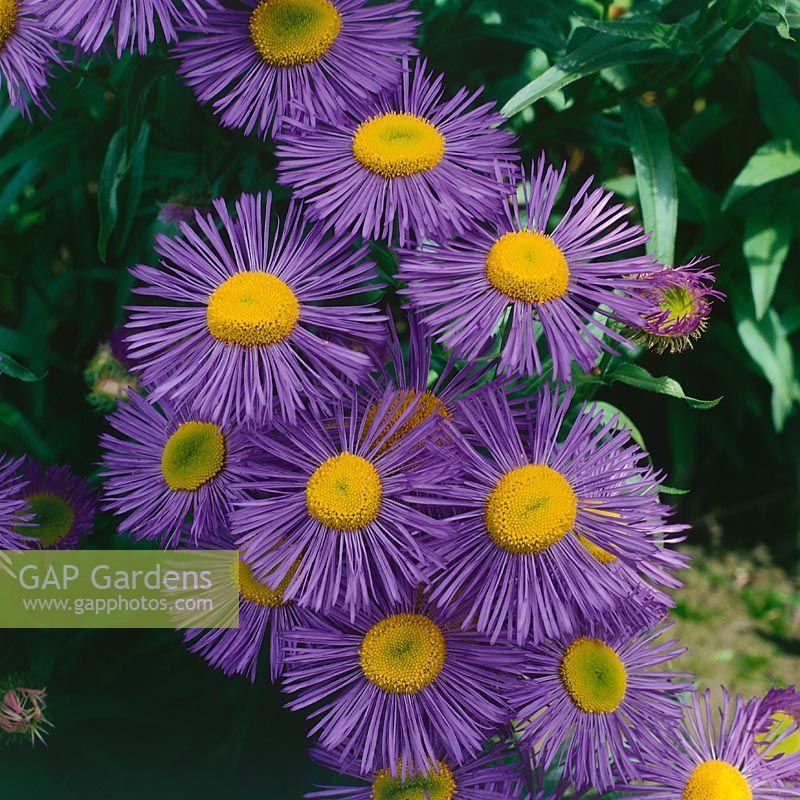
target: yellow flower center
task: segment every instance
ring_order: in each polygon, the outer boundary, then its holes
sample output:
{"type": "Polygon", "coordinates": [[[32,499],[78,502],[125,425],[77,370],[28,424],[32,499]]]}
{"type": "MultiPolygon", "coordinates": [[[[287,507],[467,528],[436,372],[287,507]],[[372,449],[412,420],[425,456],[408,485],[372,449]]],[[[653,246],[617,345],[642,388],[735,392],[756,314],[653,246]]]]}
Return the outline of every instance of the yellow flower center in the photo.
{"type": "Polygon", "coordinates": [[[494,243],[486,259],[486,276],[493,287],[513,300],[541,304],[562,297],[567,291],[570,274],[565,256],[552,239],[545,235],[527,230],[504,234],[494,243]]]}
{"type": "Polygon", "coordinates": [[[682,800],[752,800],[753,796],[751,789],[746,779],[738,769],[724,761],[716,760],[710,760],[702,763],[697,766],[685,784],[682,795],[682,800]]]}
{"type": "Polygon", "coordinates": [[[385,178],[405,177],[431,170],[439,164],[445,154],[445,138],[433,124],[422,118],[410,113],[389,112],[362,123],[354,134],[352,145],[354,157],[370,171],[385,178]]]}
{"type": "Polygon", "coordinates": [[[309,515],[331,528],[341,531],[355,531],[373,522],[379,514],[382,500],[382,486],[379,474],[371,462],[361,457],[350,453],[343,453],[325,461],[312,474],[306,486],[306,501],[309,515]]]}
{"type": "Polygon", "coordinates": [[[581,534],[576,534],[580,542],[593,557],[601,564],[609,564],[618,561],[618,557],[595,544],[581,534]]]}
{"type": "Polygon", "coordinates": [[[571,643],[564,653],[559,669],[559,673],[561,681],[577,708],[586,713],[611,713],[617,709],[626,695],[627,677],[624,665],[614,650],[600,640],[584,637],[580,637],[571,643]]]}
{"type": "Polygon", "coordinates": [[[216,476],[224,466],[226,451],[225,437],[220,427],[213,423],[191,421],[181,424],[168,440],[163,450],[161,468],[168,487],[174,491],[182,490],[194,491],[216,476]]]}
{"type": "MultiPolygon", "coordinates": [[[[385,425],[381,435],[385,435],[386,431],[397,422],[413,402],[416,408],[403,424],[397,427],[385,443],[385,447],[391,446],[434,414],[445,419],[452,419],[452,415],[440,399],[430,392],[419,393],[412,389],[400,393],[391,405],[392,415],[385,425]]],[[[378,409],[377,405],[371,405],[367,412],[367,429],[373,424],[378,409]]]]}
{"type": "Polygon", "coordinates": [[[240,560],[238,566],[238,587],[240,595],[245,599],[257,605],[273,608],[279,608],[287,602],[283,600],[283,595],[299,566],[299,561],[294,564],[276,589],[272,589],[255,578],[249,565],[240,560]]]}
{"type": "Polygon", "coordinates": [[[690,291],[684,287],[680,286],[672,286],[666,290],[661,294],[660,309],[669,313],[665,323],[672,323],[689,315],[694,312],[694,300],[690,291]]]}
{"type": "Polygon", "coordinates": [[[18,17],[18,5],[16,0],[0,0],[0,51],[16,29],[18,17]]]}
{"type": "Polygon", "coordinates": [[[572,488],[563,475],[545,465],[537,464],[515,468],[502,477],[488,496],[485,509],[485,521],[488,533],[497,546],[517,555],[539,554],[558,541],[573,528],[577,511],[577,499],[572,488]]]}
{"type": "Polygon", "coordinates": [[[375,775],[372,787],[372,800],[452,800],[456,793],[456,784],[452,771],[443,762],[438,762],[437,770],[431,770],[427,776],[419,774],[415,775],[406,774],[405,781],[399,775],[392,777],[388,769],[378,771],[375,775]]]}
{"type": "Polygon", "coordinates": [[[19,526],[18,531],[23,534],[37,538],[44,547],[51,547],[71,532],[75,519],[75,513],[73,508],[65,499],[60,496],[49,493],[41,493],[27,497],[28,510],[33,513],[33,526],[19,526]]]}
{"type": "Polygon", "coordinates": [[[360,665],[367,679],[384,691],[399,694],[415,694],[431,684],[440,674],[446,660],[446,644],[441,630],[429,617],[419,614],[401,613],[386,618],[373,625],[364,637],[360,651],[360,665]]]}
{"type": "Polygon", "coordinates": [[[290,67],[317,61],[331,48],[342,27],[341,15],[335,5],[327,0],[262,0],[252,13],[249,26],[251,38],[258,52],[266,63],[278,67],[290,67]]]}
{"type": "Polygon", "coordinates": [[[209,331],[217,340],[246,347],[272,345],[285,340],[292,332],[300,316],[300,305],[292,290],[281,280],[275,276],[265,272],[241,272],[229,278],[211,294],[207,308],[207,323],[209,331]]]}

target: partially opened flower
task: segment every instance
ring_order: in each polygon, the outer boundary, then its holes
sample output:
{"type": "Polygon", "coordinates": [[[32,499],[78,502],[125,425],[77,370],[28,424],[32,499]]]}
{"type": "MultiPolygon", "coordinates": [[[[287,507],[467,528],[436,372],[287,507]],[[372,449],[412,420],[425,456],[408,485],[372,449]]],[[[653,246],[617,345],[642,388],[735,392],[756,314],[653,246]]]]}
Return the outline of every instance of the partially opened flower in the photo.
{"type": "Polygon", "coordinates": [[[139,394],[133,394],[107,418],[114,434],[103,434],[100,441],[104,452],[101,468],[104,479],[104,506],[122,517],[118,529],[136,539],[156,540],[167,546],[176,546],[188,524],[189,539],[195,543],[200,536],[212,540],[227,534],[232,503],[245,495],[239,486],[248,474],[245,464],[249,438],[246,432],[226,420],[195,413],[189,406],[176,409],[166,402],[159,409],[139,394]]]}
{"type": "Polygon", "coordinates": [[[203,20],[209,7],[217,6],[216,0],[44,0],[48,10],[47,23],[62,34],[70,34],[70,38],[86,53],[94,53],[101,49],[108,34],[113,31],[117,57],[126,49],[144,55],[160,31],[168,42],[177,39],[177,28],[190,22],[198,23],[203,20]]]}
{"type": "Polygon", "coordinates": [[[348,380],[357,381],[371,369],[371,356],[350,347],[378,346],[384,337],[384,319],[376,309],[360,304],[346,304],[347,299],[377,286],[375,264],[364,260],[366,247],[354,248],[352,238],[330,236],[325,225],[306,226],[300,205],[292,201],[283,220],[276,220],[270,193],[265,196],[242,195],[236,203],[236,219],[231,217],[223,200],[214,201],[215,214],[196,215],[196,227],[180,223],[181,237],[159,236],[156,249],[161,257],[160,267],[138,266],[131,272],[145,284],[133,291],[179,305],[134,306],[128,325],[130,354],[151,390],[152,401],[168,398],[179,404],[191,402],[199,415],[269,423],[275,414],[292,421],[300,410],[316,408],[342,392],[348,380]]]}
{"type": "Polygon", "coordinates": [[[710,692],[693,693],[685,708],[684,719],[677,738],[666,738],[657,743],[642,742],[643,755],[639,770],[643,785],[624,786],[624,796],[644,800],[770,800],[786,800],[797,797],[797,789],[788,785],[785,780],[798,768],[798,757],[781,755],[766,759],[754,744],[753,735],[761,716],[761,700],[752,700],[745,703],[739,695],[733,700],[725,691],[719,721],[711,707],[710,692]]]}
{"type": "Polygon", "coordinates": [[[361,775],[357,763],[340,764],[335,754],[317,749],[311,751],[312,758],[324,766],[358,780],[358,786],[326,786],[305,795],[308,800],[327,798],[331,800],[509,800],[520,797],[522,777],[518,763],[507,749],[501,746],[493,746],[485,753],[456,766],[445,759],[439,759],[425,772],[409,768],[404,773],[399,767],[394,774],[388,769],[380,769],[369,775],[361,775]]]}
{"type": "Polygon", "coordinates": [[[716,267],[703,258],[697,258],[685,265],[663,270],[642,279],[640,293],[648,304],[643,323],[638,327],[632,327],[629,331],[632,341],[660,352],[678,353],[692,346],[692,342],[700,337],[705,330],[712,310],[713,301],[722,299],[726,296],[714,287],[716,267]]]}
{"type": "Polygon", "coordinates": [[[0,0],[0,83],[4,83],[11,105],[19,109],[24,116],[30,117],[29,103],[45,111],[47,104],[45,91],[52,69],[61,63],[57,48],[60,39],[42,17],[42,3],[38,0],[0,0]]]}
{"type": "MultiPolygon", "coordinates": [[[[235,628],[192,629],[185,631],[184,637],[191,652],[199,653],[210,665],[221,670],[227,675],[241,674],[255,681],[258,670],[266,659],[271,679],[274,683],[283,672],[286,644],[285,633],[299,626],[307,626],[314,623],[314,614],[283,597],[285,589],[298,564],[293,565],[280,585],[274,589],[255,578],[249,566],[240,558],[236,574],[230,577],[237,582],[239,593],[239,625],[235,628]]],[[[203,549],[235,548],[233,541],[201,540],[196,544],[203,549]]]]}
{"type": "Polygon", "coordinates": [[[758,746],[768,759],[777,756],[797,756],[796,771],[788,777],[795,783],[800,784],[800,731],[800,693],[794,685],[786,688],[773,688],[766,693],[761,702],[761,717],[756,736],[758,746]]]}
{"type": "Polygon", "coordinates": [[[0,454],[0,550],[17,550],[30,548],[34,542],[29,536],[25,529],[31,523],[31,512],[24,498],[24,494],[26,487],[26,480],[22,477],[21,468],[23,464],[23,459],[13,459],[5,454],[0,454]]]}
{"type": "Polygon", "coordinates": [[[425,508],[430,498],[436,498],[453,471],[441,445],[428,441],[432,431],[448,422],[436,416],[415,421],[419,415],[415,401],[398,411],[391,391],[366,399],[354,391],[334,406],[333,416],[307,417],[294,426],[278,423],[273,432],[253,438],[258,452],[249,469],[248,487],[253,498],[239,503],[232,519],[232,529],[244,557],[258,578],[274,586],[290,577],[283,596],[322,612],[339,605],[354,611],[382,598],[399,601],[409,588],[425,582],[438,564],[432,543],[449,535],[449,523],[429,516],[425,508]]]}
{"type": "Polygon", "coordinates": [[[29,738],[31,743],[44,742],[44,738],[52,724],[45,716],[46,704],[46,690],[21,687],[16,687],[0,692],[0,731],[9,736],[29,738]]]}
{"type": "Polygon", "coordinates": [[[388,357],[380,367],[376,380],[379,389],[394,387],[397,413],[401,413],[411,402],[416,402],[418,411],[395,436],[400,436],[428,416],[435,415],[456,422],[458,402],[485,382],[492,365],[459,364],[453,356],[434,358],[432,341],[416,315],[410,314],[406,317],[408,325],[408,348],[405,352],[393,320],[390,325],[388,357]]]}
{"type": "Polygon", "coordinates": [[[175,49],[182,63],[179,71],[203,103],[211,103],[224,126],[242,128],[248,134],[255,130],[263,137],[280,130],[288,117],[334,117],[344,109],[398,83],[402,68],[401,57],[417,52],[412,44],[417,28],[417,16],[406,0],[367,5],[367,0],[244,0],[235,7],[209,11],[208,18],[187,28],[188,35],[175,49]]]}
{"type": "Polygon", "coordinates": [[[493,110],[493,104],[473,105],[479,93],[462,89],[450,100],[443,99],[443,76],[432,77],[423,61],[410,66],[396,90],[365,103],[352,103],[340,117],[318,121],[312,130],[295,129],[283,135],[283,143],[275,150],[279,160],[279,182],[292,187],[295,194],[307,200],[312,215],[333,225],[340,232],[349,231],[368,237],[391,240],[396,233],[401,244],[462,230],[469,220],[498,212],[507,189],[497,177],[497,161],[514,159],[513,134],[498,127],[504,119],[493,110]]]}
{"type": "Polygon", "coordinates": [[[121,400],[125,399],[129,393],[138,391],[138,380],[129,372],[130,364],[127,358],[121,329],[114,330],[108,340],[100,345],[84,371],[84,378],[89,390],[87,400],[94,410],[104,413],[113,411],[121,400]]]}
{"type": "Polygon", "coordinates": [[[32,458],[27,457],[22,468],[22,476],[25,484],[20,495],[25,502],[24,515],[30,515],[30,524],[21,525],[17,532],[22,535],[33,538],[36,546],[46,549],[77,549],[83,536],[91,531],[96,511],[95,493],[85,479],[73,473],[69,467],[64,465],[45,468],[32,458]]]}
{"type": "Polygon", "coordinates": [[[311,709],[310,717],[316,721],[311,731],[323,748],[337,752],[341,765],[353,765],[365,776],[385,768],[392,778],[414,770],[429,774],[443,758],[451,769],[477,754],[510,714],[504,698],[519,667],[520,652],[508,645],[491,646],[481,635],[461,630],[457,617],[408,599],[400,603],[373,604],[351,623],[339,614],[308,628],[297,629],[286,635],[292,647],[286,657],[284,688],[295,696],[287,706],[294,710],[311,709]]]}
{"type": "Polygon", "coordinates": [[[640,775],[635,759],[645,738],[655,744],[673,735],[681,719],[682,709],[676,694],[691,689],[684,676],[665,671],[663,665],[685,651],[673,641],[658,641],[666,630],[662,627],[635,635],[606,622],[581,621],[574,631],[528,649],[520,668],[524,677],[510,695],[510,703],[522,727],[522,741],[532,747],[545,771],[553,767],[564,770],[564,777],[578,786],[590,786],[600,791],[608,790],[618,781],[630,782],[640,775]]]}
{"type": "Polygon", "coordinates": [[[640,323],[647,305],[637,291],[642,282],[636,276],[649,274],[658,268],[651,259],[636,252],[648,238],[641,228],[624,221],[632,209],[614,201],[613,194],[600,187],[590,191],[591,179],[584,183],[555,227],[549,222],[563,180],[565,167],[559,173],[542,158],[531,168],[530,185],[523,181],[518,190],[523,198],[506,206],[506,217],[471,217],[476,224],[452,240],[439,239],[403,253],[399,277],[408,284],[404,292],[436,338],[460,358],[475,359],[496,335],[505,337],[499,361],[502,372],[530,375],[548,370],[540,352],[540,332],[552,360],[553,379],[569,380],[572,361],[588,372],[603,351],[614,353],[631,343],[615,328],[613,322],[640,323]]]}
{"type": "Polygon", "coordinates": [[[583,406],[569,432],[563,433],[571,392],[561,400],[549,390],[541,393],[521,435],[505,396],[496,391],[485,391],[461,403],[460,411],[470,435],[455,440],[464,477],[446,487],[441,497],[457,506],[455,534],[437,549],[446,566],[436,580],[431,597],[444,607],[457,602],[464,608],[464,623],[489,634],[494,641],[502,637],[520,643],[556,637],[573,626],[576,616],[592,619],[605,612],[625,616],[624,601],[631,587],[589,551],[596,547],[636,572],[643,561],[659,561],[658,546],[649,534],[662,526],[666,510],[658,500],[659,478],[646,463],[646,454],[631,441],[630,435],[591,407],[583,406]]]}

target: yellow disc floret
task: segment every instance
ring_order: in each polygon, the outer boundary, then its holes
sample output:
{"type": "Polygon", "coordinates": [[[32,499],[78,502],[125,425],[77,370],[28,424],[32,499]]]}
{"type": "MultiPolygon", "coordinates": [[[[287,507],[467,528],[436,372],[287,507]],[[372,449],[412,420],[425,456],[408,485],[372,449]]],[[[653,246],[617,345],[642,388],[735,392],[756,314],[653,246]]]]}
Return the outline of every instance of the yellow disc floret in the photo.
{"type": "Polygon", "coordinates": [[[696,767],[687,781],[682,794],[682,800],[752,800],[753,796],[752,791],[745,777],[737,768],[726,762],[714,759],[703,762],[696,767]]]}
{"type": "Polygon", "coordinates": [[[15,31],[18,19],[19,9],[16,0],[0,0],[0,50],[2,50],[7,41],[15,31]]]}
{"type": "Polygon", "coordinates": [[[245,599],[257,605],[272,608],[278,608],[286,604],[283,595],[299,566],[299,561],[293,565],[275,590],[255,578],[249,565],[240,560],[238,566],[238,587],[240,595],[245,599]]]}
{"type": "Polygon", "coordinates": [[[256,49],[266,63],[276,67],[288,67],[315,62],[328,52],[342,29],[342,18],[336,6],[328,0],[263,0],[252,12],[249,25],[251,38],[256,49]]]}
{"type": "Polygon", "coordinates": [[[342,531],[355,531],[373,522],[379,514],[382,500],[382,486],[379,474],[371,462],[362,457],[349,453],[343,453],[324,462],[312,473],[306,487],[307,510],[310,516],[331,528],[342,531]]]}
{"type": "Polygon", "coordinates": [[[455,797],[457,788],[453,773],[448,766],[438,761],[438,765],[430,770],[427,776],[418,773],[414,774],[407,774],[404,781],[399,771],[393,778],[387,768],[377,772],[373,780],[372,795],[373,800],[451,800],[455,797]]]}
{"type": "Polygon", "coordinates": [[[618,561],[618,557],[595,544],[583,535],[577,534],[578,538],[580,542],[593,557],[601,564],[609,564],[618,561]]]}
{"type": "Polygon", "coordinates": [[[611,713],[617,709],[625,696],[627,684],[627,674],[623,663],[615,651],[603,642],[597,639],[581,637],[571,643],[566,649],[559,668],[559,674],[563,685],[577,708],[586,713],[611,713]]]}
{"type": "Polygon", "coordinates": [[[364,675],[374,684],[386,692],[401,694],[412,694],[420,692],[437,678],[443,668],[446,657],[446,646],[443,634],[437,624],[427,616],[419,614],[400,613],[386,618],[375,624],[365,635],[360,651],[360,662],[364,675]]]}
{"type": "Polygon", "coordinates": [[[21,526],[16,530],[24,535],[35,537],[45,547],[50,547],[68,535],[72,530],[75,519],[75,513],[73,507],[61,496],[49,493],[41,493],[27,497],[28,510],[33,513],[32,526],[21,526]]]}
{"type": "Polygon", "coordinates": [[[225,464],[226,446],[224,434],[218,425],[206,422],[190,421],[181,424],[168,440],[163,450],[161,466],[163,474],[169,488],[175,491],[181,490],[194,491],[215,477],[225,464]]]}
{"type": "Polygon", "coordinates": [[[405,177],[431,170],[439,164],[445,154],[445,137],[432,123],[411,113],[389,112],[362,123],[354,134],[352,148],[355,159],[372,172],[385,178],[405,177]]]}
{"type": "Polygon", "coordinates": [[[544,464],[524,466],[511,470],[502,477],[488,496],[485,509],[485,522],[488,533],[497,546],[509,552],[519,555],[540,553],[557,542],[573,528],[577,511],[577,498],[571,486],[564,476],[544,464]]]}
{"type": "Polygon", "coordinates": [[[552,239],[545,235],[528,230],[504,234],[494,243],[486,259],[486,276],[492,286],[512,300],[540,304],[562,297],[567,291],[570,274],[565,256],[552,239]]]}
{"type": "Polygon", "coordinates": [[[300,305],[294,293],[282,280],[271,274],[262,272],[241,272],[228,279],[211,294],[207,308],[207,323],[209,331],[217,340],[246,347],[270,345],[284,341],[292,332],[300,316],[300,305]]]}

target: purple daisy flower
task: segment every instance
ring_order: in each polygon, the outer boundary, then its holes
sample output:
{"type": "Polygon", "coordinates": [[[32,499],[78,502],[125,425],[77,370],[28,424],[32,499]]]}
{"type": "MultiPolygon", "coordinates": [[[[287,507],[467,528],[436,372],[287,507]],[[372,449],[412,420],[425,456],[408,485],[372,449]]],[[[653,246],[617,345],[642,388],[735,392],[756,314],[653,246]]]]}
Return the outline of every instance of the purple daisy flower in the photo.
{"type": "Polygon", "coordinates": [[[356,787],[326,786],[305,795],[308,800],[413,800],[511,800],[520,796],[521,776],[519,765],[510,759],[510,752],[502,746],[494,746],[487,752],[460,765],[455,765],[440,757],[426,773],[409,769],[404,774],[381,769],[368,776],[361,775],[357,763],[341,764],[335,754],[318,749],[312,750],[311,755],[314,760],[330,769],[335,770],[359,781],[356,787]]]}
{"type": "Polygon", "coordinates": [[[461,509],[452,519],[457,525],[456,534],[437,549],[447,566],[437,578],[431,597],[443,607],[458,602],[464,607],[464,626],[473,625],[496,641],[502,636],[520,644],[531,638],[535,643],[570,630],[576,616],[593,619],[599,611],[619,606],[615,613],[625,615],[624,601],[631,589],[589,551],[595,547],[635,570],[648,559],[659,564],[659,547],[648,534],[661,528],[666,511],[657,498],[660,479],[646,463],[647,455],[631,442],[629,433],[584,404],[571,428],[559,443],[572,392],[560,400],[548,389],[536,397],[535,414],[528,417],[525,433],[521,436],[506,398],[498,391],[487,391],[461,402],[461,415],[472,434],[455,440],[464,476],[458,483],[448,485],[440,497],[461,509]]]}
{"type": "Polygon", "coordinates": [[[480,751],[487,740],[507,721],[510,713],[504,698],[519,667],[520,652],[511,645],[493,646],[476,632],[460,630],[459,620],[449,611],[438,611],[424,602],[416,603],[409,598],[399,603],[375,603],[351,622],[339,615],[286,634],[292,647],[287,654],[283,684],[286,691],[296,696],[287,704],[291,710],[314,709],[308,713],[316,721],[309,735],[318,736],[321,746],[338,754],[341,765],[354,765],[363,774],[373,774],[379,769],[388,769],[392,778],[413,769],[426,773],[443,757],[448,765],[460,765],[480,751]]]}
{"type": "Polygon", "coordinates": [[[205,19],[207,10],[218,5],[216,0],[45,0],[48,25],[65,35],[69,34],[71,39],[86,53],[95,53],[102,47],[106,37],[113,27],[117,58],[126,48],[144,55],[160,29],[168,42],[176,41],[178,28],[191,22],[198,23],[205,19]]]}
{"type": "Polygon", "coordinates": [[[412,44],[419,22],[408,0],[397,0],[379,5],[367,5],[367,0],[243,0],[234,7],[210,11],[207,19],[186,29],[192,35],[177,46],[176,53],[181,60],[180,73],[194,90],[200,102],[211,104],[225,127],[242,128],[247,135],[255,129],[262,137],[279,132],[287,116],[305,115],[312,123],[317,116],[333,118],[353,104],[364,103],[373,95],[397,85],[402,71],[401,57],[417,53],[412,44]]]}
{"type": "Polygon", "coordinates": [[[677,353],[691,347],[693,342],[703,334],[712,310],[713,301],[725,299],[725,294],[714,288],[716,265],[710,265],[705,258],[697,258],[685,265],[669,269],[664,269],[643,279],[639,292],[648,304],[642,324],[629,330],[632,341],[655,350],[659,354],[666,352],[677,353]]]}
{"type": "Polygon", "coordinates": [[[35,542],[25,534],[25,529],[31,522],[30,511],[24,498],[26,483],[21,474],[23,459],[13,459],[4,454],[0,454],[0,550],[16,550],[29,549],[35,542]]]}
{"type": "Polygon", "coordinates": [[[30,118],[29,102],[45,112],[48,103],[44,93],[53,67],[62,63],[56,48],[59,41],[43,18],[43,0],[0,0],[0,83],[5,83],[11,105],[18,108],[26,118],[30,118]]]}
{"type": "MultiPolygon", "coordinates": [[[[190,652],[199,653],[212,667],[220,669],[227,675],[242,674],[254,682],[264,650],[264,641],[269,631],[267,654],[271,681],[275,682],[283,671],[286,646],[285,633],[297,627],[312,625],[315,619],[314,614],[285,599],[284,592],[289,579],[285,578],[277,588],[273,589],[255,578],[249,566],[240,558],[237,579],[239,592],[239,628],[189,629],[183,633],[190,652]]],[[[235,549],[235,543],[228,541],[200,539],[196,545],[202,549],[235,549]]],[[[287,574],[293,574],[296,564],[287,574]]]]}
{"type": "Polygon", "coordinates": [[[659,268],[649,257],[630,253],[649,238],[641,228],[624,221],[631,209],[613,201],[613,194],[600,187],[590,191],[592,178],[581,187],[558,224],[548,234],[549,222],[564,176],[565,166],[558,172],[542,157],[531,167],[530,186],[523,180],[517,190],[523,196],[522,204],[514,193],[505,215],[492,218],[471,215],[476,221],[485,220],[451,241],[428,243],[402,254],[399,277],[408,284],[403,291],[438,340],[460,357],[474,360],[498,333],[505,338],[499,361],[501,372],[530,375],[546,372],[539,350],[539,333],[543,333],[553,364],[553,378],[569,380],[572,360],[588,372],[602,352],[617,353],[619,345],[632,346],[612,325],[611,321],[639,324],[648,306],[638,292],[640,277],[659,268]]]}
{"type": "Polygon", "coordinates": [[[767,759],[755,747],[753,736],[762,712],[760,699],[745,703],[739,695],[733,700],[725,691],[718,723],[712,710],[710,692],[701,694],[693,692],[685,710],[683,724],[676,739],[665,738],[658,742],[642,741],[644,753],[639,769],[644,785],[624,787],[625,796],[645,800],[778,800],[797,798],[797,790],[784,782],[798,768],[798,757],[780,755],[767,759]]]}
{"type": "Polygon", "coordinates": [[[308,200],[311,214],[334,225],[336,230],[391,241],[396,231],[401,245],[408,240],[420,241],[437,234],[446,235],[464,228],[465,220],[498,212],[507,189],[498,178],[496,159],[515,159],[514,134],[497,127],[505,120],[493,110],[494,103],[472,106],[480,91],[471,94],[463,87],[451,100],[443,100],[443,76],[432,77],[423,60],[405,70],[401,85],[393,92],[360,104],[353,103],[339,118],[318,121],[314,129],[296,129],[283,135],[283,144],[276,148],[279,164],[279,182],[292,187],[295,194],[308,200]]]}
{"type": "Polygon", "coordinates": [[[54,466],[47,469],[30,457],[26,457],[22,469],[22,479],[25,484],[20,494],[25,503],[27,512],[31,514],[30,523],[18,531],[36,540],[36,545],[42,549],[63,550],[78,549],[82,537],[91,531],[96,511],[95,493],[85,479],[73,473],[68,466],[54,466]]]}
{"type": "Polygon", "coordinates": [[[245,496],[240,484],[248,477],[245,461],[249,447],[249,433],[226,421],[196,413],[189,408],[174,409],[167,403],[162,403],[160,410],[138,394],[133,394],[107,418],[116,435],[102,434],[100,442],[104,452],[101,468],[104,479],[104,506],[124,518],[119,522],[119,531],[130,534],[135,540],[147,539],[159,541],[169,547],[177,546],[189,518],[189,541],[196,542],[201,536],[212,540],[228,532],[232,502],[245,496]]]}
{"type": "Polygon", "coordinates": [[[236,219],[231,218],[222,199],[214,201],[215,215],[196,214],[196,228],[181,222],[181,237],[158,237],[156,249],[161,257],[160,267],[136,266],[131,272],[144,283],[135,293],[177,302],[181,305],[133,307],[129,323],[129,352],[148,385],[153,386],[151,401],[169,398],[180,405],[191,400],[200,416],[270,423],[278,405],[280,416],[293,422],[299,410],[317,409],[331,397],[341,394],[348,380],[359,381],[373,365],[370,356],[342,343],[363,347],[379,346],[384,336],[384,318],[376,309],[361,305],[345,305],[338,302],[377,287],[375,264],[363,259],[368,247],[353,248],[349,237],[329,237],[325,225],[305,226],[300,203],[291,202],[282,225],[274,219],[271,193],[265,197],[242,195],[236,203],[236,219]]]}
{"type": "Polygon", "coordinates": [[[629,782],[639,777],[635,759],[645,738],[657,743],[677,729],[683,710],[675,695],[691,688],[682,675],[655,669],[686,651],[674,641],[658,642],[666,629],[662,626],[634,636],[611,625],[582,621],[574,631],[528,649],[520,671],[525,675],[508,699],[518,719],[525,720],[521,739],[533,748],[545,771],[555,766],[564,770],[564,777],[579,786],[591,786],[600,791],[609,790],[619,779],[629,782]]]}
{"type": "Polygon", "coordinates": [[[428,515],[423,507],[437,496],[452,472],[442,446],[429,441],[434,430],[448,427],[447,419],[431,416],[420,420],[416,401],[398,410],[394,393],[387,390],[382,397],[363,398],[355,391],[335,406],[332,416],[307,418],[294,426],[278,423],[273,433],[253,437],[259,455],[250,466],[247,485],[254,497],[239,504],[232,518],[232,529],[244,557],[258,578],[275,587],[292,571],[283,596],[322,613],[342,604],[352,612],[384,597],[399,602],[407,588],[425,582],[439,564],[432,543],[449,535],[449,523],[428,515]]]}

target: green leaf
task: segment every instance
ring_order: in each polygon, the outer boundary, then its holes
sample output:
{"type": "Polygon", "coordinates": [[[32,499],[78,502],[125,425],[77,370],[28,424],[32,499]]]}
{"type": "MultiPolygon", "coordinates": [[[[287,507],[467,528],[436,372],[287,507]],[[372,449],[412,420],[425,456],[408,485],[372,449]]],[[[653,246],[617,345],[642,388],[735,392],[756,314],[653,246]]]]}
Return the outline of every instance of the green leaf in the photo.
{"type": "Polygon", "coordinates": [[[790,176],[800,171],[800,154],[789,139],[777,139],[766,143],[759,148],[748,161],[733,183],[724,200],[722,207],[723,211],[751,191],[770,182],[790,176]]]}
{"type": "Polygon", "coordinates": [[[109,144],[101,171],[98,192],[99,231],[98,236],[98,251],[101,259],[105,262],[109,239],[117,223],[119,211],[117,194],[120,185],[128,169],[125,141],[127,128],[123,126],[114,134],[109,144]]]}
{"type": "Polygon", "coordinates": [[[43,376],[37,376],[10,356],[4,353],[0,352],[0,374],[5,374],[11,377],[24,382],[36,382],[42,380],[43,376]]]}
{"type": "Polygon", "coordinates": [[[786,0],[767,0],[767,5],[774,11],[777,16],[776,30],[781,38],[791,41],[796,41],[791,33],[790,26],[787,14],[787,4],[786,0]]]}
{"type": "Polygon", "coordinates": [[[643,450],[647,449],[642,435],[638,428],[628,416],[614,405],[603,401],[596,401],[591,404],[591,407],[601,412],[604,422],[608,422],[617,416],[617,427],[620,429],[628,429],[633,439],[643,450]]]}
{"type": "Polygon", "coordinates": [[[590,28],[612,36],[641,41],[648,41],[683,54],[695,53],[699,52],[699,48],[694,39],[691,28],[681,23],[672,24],[656,21],[641,21],[634,19],[626,19],[610,22],[602,21],[589,18],[579,17],[575,21],[582,26],[590,28]]]}
{"type": "Polygon", "coordinates": [[[750,64],[754,75],[756,89],[758,97],[761,118],[775,138],[800,138],[800,105],[793,91],[781,75],[765,63],[760,61],[751,60],[750,64]]]}
{"type": "Polygon", "coordinates": [[[725,22],[733,26],[740,24],[756,6],[759,0],[719,0],[718,6],[725,22]]]}
{"type": "Polygon", "coordinates": [[[748,265],[756,319],[761,320],[770,304],[788,252],[792,235],[792,223],[784,217],[776,216],[773,210],[766,207],[756,211],[746,220],[743,250],[748,265]]]}
{"type": "Polygon", "coordinates": [[[641,389],[665,395],[683,400],[692,408],[702,410],[713,408],[721,401],[721,397],[711,400],[698,399],[687,396],[679,383],[670,377],[655,377],[642,366],[631,363],[624,363],[617,366],[610,371],[605,376],[607,380],[616,381],[641,389]]]}
{"type": "Polygon", "coordinates": [[[664,58],[666,51],[658,52],[650,42],[623,40],[597,32],[516,93],[501,109],[501,113],[507,117],[511,117],[546,96],[563,88],[579,79],[607,68],[624,64],[645,62],[664,58]]]}
{"type": "Polygon", "coordinates": [[[124,214],[116,250],[117,254],[121,254],[129,236],[141,198],[145,169],[146,156],[148,147],[151,128],[147,122],[143,122],[140,128],[138,136],[133,146],[130,158],[130,174],[124,214]]]}
{"type": "Polygon", "coordinates": [[[781,316],[782,322],[787,335],[791,336],[800,329],[800,305],[794,305],[784,312],[781,316]]]}
{"type": "Polygon", "coordinates": [[[659,493],[670,495],[685,495],[689,493],[689,489],[682,489],[674,487],[669,486],[662,484],[658,488],[659,493]]]}
{"type": "Polygon", "coordinates": [[[668,266],[674,266],[675,239],[677,230],[678,198],[676,175],[666,122],[658,109],[646,107],[636,100],[626,100],[620,104],[632,152],[642,214],[645,228],[652,234],[647,246],[648,252],[654,253],[660,262],[668,266]]]}
{"type": "Polygon", "coordinates": [[[785,329],[776,311],[772,309],[760,320],[756,320],[749,296],[740,292],[731,292],[738,336],[753,362],[772,387],[772,413],[774,426],[777,431],[781,431],[793,404],[796,380],[793,350],[785,329]]]}

